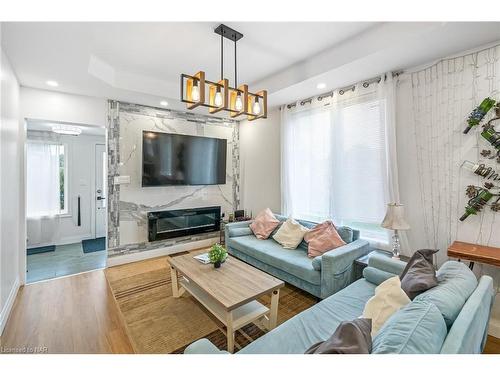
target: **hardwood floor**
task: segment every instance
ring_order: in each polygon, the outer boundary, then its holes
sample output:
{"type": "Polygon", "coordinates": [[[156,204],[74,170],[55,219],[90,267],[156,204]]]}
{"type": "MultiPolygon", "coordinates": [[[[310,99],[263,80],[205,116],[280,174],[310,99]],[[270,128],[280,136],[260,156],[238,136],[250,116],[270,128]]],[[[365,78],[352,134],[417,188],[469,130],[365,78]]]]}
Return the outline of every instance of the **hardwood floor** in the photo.
{"type": "Polygon", "coordinates": [[[41,352],[56,353],[134,353],[133,349],[126,332],[120,312],[109,287],[103,270],[98,270],[77,275],[24,286],[19,292],[10,317],[0,341],[3,351],[21,348],[27,348],[32,350],[36,348],[41,352]]]}
{"type": "Polygon", "coordinates": [[[488,335],[486,344],[484,349],[483,354],[500,354],[500,339],[493,336],[488,335]]]}

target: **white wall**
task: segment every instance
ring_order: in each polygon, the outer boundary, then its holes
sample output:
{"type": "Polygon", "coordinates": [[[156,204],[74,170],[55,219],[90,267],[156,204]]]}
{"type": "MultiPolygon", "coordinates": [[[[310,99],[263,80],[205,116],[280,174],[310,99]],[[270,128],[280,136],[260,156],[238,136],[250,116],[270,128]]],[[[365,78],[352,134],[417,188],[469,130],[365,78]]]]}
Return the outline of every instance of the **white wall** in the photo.
{"type": "Polygon", "coordinates": [[[95,198],[94,194],[95,174],[95,144],[105,144],[104,128],[102,136],[89,135],[71,136],[58,136],[54,137],[52,133],[33,131],[28,131],[28,139],[39,140],[49,139],[56,140],[67,147],[67,184],[68,210],[67,214],[60,215],[55,221],[54,225],[49,224],[52,220],[40,218],[27,218],[27,244],[29,248],[54,244],[58,245],[78,242],[84,239],[95,238],[93,215],[95,198]],[[78,195],[81,199],[81,226],[77,225],[77,210],[78,195]]]}
{"type": "Polygon", "coordinates": [[[78,124],[99,126],[103,127],[106,126],[107,108],[107,101],[104,99],[78,95],[69,94],[52,91],[23,87],[20,92],[21,102],[21,118],[73,123],[78,124]]]}
{"type": "Polygon", "coordinates": [[[261,210],[268,207],[274,212],[281,213],[281,179],[280,170],[281,156],[280,133],[280,112],[277,107],[269,111],[267,119],[254,121],[242,121],[240,124],[240,159],[241,207],[252,212],[254,216],[261,210]]]}
{"type": "Polygon", "coordinates": [[[21,197],[20,193],[21,175],[21,151],[19,115],[19,84],[6,55],[1,49],[1,102],[0,135],[0,336],[2,332],[8,317],[20,283],[19,265],[20,233],[20,211],[21,197]]]}

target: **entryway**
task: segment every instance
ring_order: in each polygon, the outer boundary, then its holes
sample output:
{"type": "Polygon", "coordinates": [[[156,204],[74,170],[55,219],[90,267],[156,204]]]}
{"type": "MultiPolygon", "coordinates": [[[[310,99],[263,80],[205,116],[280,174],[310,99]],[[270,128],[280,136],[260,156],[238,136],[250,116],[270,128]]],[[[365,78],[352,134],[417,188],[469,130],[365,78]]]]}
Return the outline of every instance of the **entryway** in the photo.
{"type": "Polygon", "coordinates": [[[107,165],[105,129],[97,127],[56,123],[28,119],[27,124],[26,151],[26,195],[27,267],[26,282],[30,283],[88,271],[105,267],[107,258],[106,243],[106,203],[107,165]]]}

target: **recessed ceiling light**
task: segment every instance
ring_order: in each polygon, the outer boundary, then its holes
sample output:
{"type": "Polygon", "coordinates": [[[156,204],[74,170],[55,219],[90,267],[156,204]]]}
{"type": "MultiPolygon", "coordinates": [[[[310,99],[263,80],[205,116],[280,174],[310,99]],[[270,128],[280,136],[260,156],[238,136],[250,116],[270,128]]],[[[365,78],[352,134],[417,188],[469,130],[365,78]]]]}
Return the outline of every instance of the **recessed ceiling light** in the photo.
{"type": "Polygon", "coordinates": [[[81,134],[82,133],[82,129],[81,128],[77,126],[60,124],[57,124],[52,126],[52,131],[58,134],[69,135],[77,136],[81,134]]]}
{"type": "Polygon", "coordinates": [[[318,83],[317,85],[317,89],[322,89],[326,88],[326,83],[318,83]]]}
{"type": "Polygon", "coordinates": [[[168,106],[168,102],[164,100],[163,99],[160,103],[160,105],[164,106],[168,106]]]}
{"type": "Polygon", "coordinates": [[[56,87],[58,86],[58,82],[57,82],[53,80],[50,80],[46,81],[46,83],[47,85],[52,87],[56,87]]]}

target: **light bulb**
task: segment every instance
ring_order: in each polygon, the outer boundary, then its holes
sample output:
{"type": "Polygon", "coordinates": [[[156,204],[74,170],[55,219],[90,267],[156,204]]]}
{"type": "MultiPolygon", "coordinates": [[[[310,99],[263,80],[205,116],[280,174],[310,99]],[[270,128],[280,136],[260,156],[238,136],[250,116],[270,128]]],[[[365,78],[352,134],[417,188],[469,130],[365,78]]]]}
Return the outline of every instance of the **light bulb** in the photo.
{"type": "Polygon", "coordinates": [[[192,100],[196,102],[199,101],[200,97],[200,92],[197,81],[195,83],[191,90],[191,96],[192,100]]]}
{"type": "Polygon", "coordinates": [[[238,93],[235,103],[235,108],[237,111],[241,111],[243,107],[243,104],[240,93],[238,93]]]}
{"type": "Polygon", "coordinates": [[[215,95],[214,102],[215,106],[219,107],[222,106],[223,102],[223,98],[221,93],[219,88],[215,95]]]}
{"type": "Polygon", "coordinates": [[[261,107],[259,103],[258,99],[257,97],[253,105],[253,114],[257,115],[260,114],[261,108],[261,107]]]}

